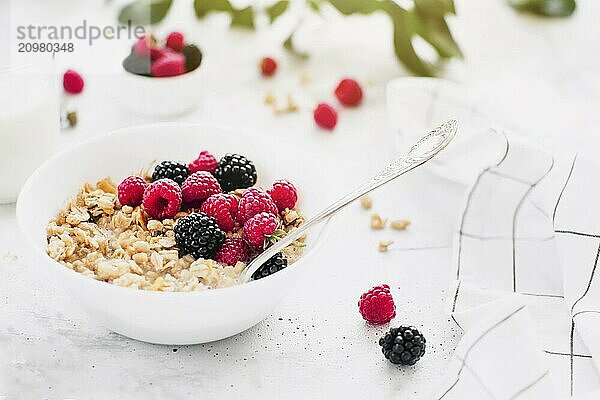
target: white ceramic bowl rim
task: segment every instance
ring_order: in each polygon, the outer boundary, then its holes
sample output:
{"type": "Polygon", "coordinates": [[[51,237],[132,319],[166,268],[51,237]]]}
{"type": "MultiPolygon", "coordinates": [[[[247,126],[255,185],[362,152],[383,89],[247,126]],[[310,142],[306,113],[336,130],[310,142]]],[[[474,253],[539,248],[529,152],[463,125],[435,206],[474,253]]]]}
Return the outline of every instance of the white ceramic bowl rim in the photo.
{"type": "Polygon", "coordinates": [[[47,165],[68,153],[74,152],[83,147],[106,140],[112,136],[135,129],[140,130],[151,127],[163,127],[182,126],[197,127],[201,126],[208,129],[222,130],[236,133],[247,137],[249,132],[217,124],[166,122],[160,123],[140,125],[117,129],[106,134],[85,140],[58,153],[38,167],[27,180],[20,192],[16,205],[16,212],[17,222],[22,234],[30,246],[43,257],[54,263],[60,273],[75,274],[81,279],[86,279],[91,281],[101,289],[129,291],[128,293],[135,291],[141,296],[208,296],[216,291],[220,293],[250,289],[265,284],[266,280],[282,279],[285,274],[293,273],[292,268],[301,266],[322,244],[328,232],[333,215],[325,222],[322,229],[318,234],[318,239],[312,244],[309,252],[301,257],[296,263],[276,273],[261,279],[227,287],[200,291],[182,292],[162,292],[128,288],[91,278],[68,268],[51,258],[33,239],[27,232],[23,222],[23,216],[26,211],[23,205],[22,195],[32,191],[32,186],[35,179],[47,165]]]}

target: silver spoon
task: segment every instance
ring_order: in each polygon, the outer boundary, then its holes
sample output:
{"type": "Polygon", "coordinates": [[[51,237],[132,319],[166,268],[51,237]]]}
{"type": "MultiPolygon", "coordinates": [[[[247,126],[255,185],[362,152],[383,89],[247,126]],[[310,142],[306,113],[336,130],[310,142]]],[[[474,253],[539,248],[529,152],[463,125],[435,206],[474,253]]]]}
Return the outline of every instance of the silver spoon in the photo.
{"type": "Polygon", "coordinates": [[[457,120],[449,120],[423,136],[412,146],[408,152],[391,163],[384,169],[365,183],[322,210],[309,220],[267,249],[247,265],[244,274],[243,283],[251,280],[254,273],[268,260],[303,235],[308,229],[330,217],[355,200],[411,170],[427,162],[448,145],[456,135],[457,129],[457,120]]]}

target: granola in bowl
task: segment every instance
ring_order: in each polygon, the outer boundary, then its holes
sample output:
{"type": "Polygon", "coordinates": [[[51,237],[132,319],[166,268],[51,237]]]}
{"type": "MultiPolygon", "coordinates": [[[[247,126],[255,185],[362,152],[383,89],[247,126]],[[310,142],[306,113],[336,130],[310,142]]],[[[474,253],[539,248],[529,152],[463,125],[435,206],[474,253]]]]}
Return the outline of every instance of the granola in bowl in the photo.
{"type": "MultiPolygon", "coordinates": [[[[85,183],[79,191],[47,226],[47,254],[68,268],[94,279],[125,287],[155,291],[196,291],[237,285],[248,262],[268,246],[302,224],[305,219],[296,207],[297,195],[296,189],[289,181],[277,181],[266,191],[256,187],[256,171],[252,162],[239,155],[226,155],[218,161],[208,152],[203,151],[198,158],[188,165],[164,160],[152,172],[128,177],[117,186],[109,177],[94,184],[85,183]]],[[[276,255],[259,269],[252,278],[259,279],[275,273],[293,263],[301,256],[304,244],[304,237],[276,255]]]]}

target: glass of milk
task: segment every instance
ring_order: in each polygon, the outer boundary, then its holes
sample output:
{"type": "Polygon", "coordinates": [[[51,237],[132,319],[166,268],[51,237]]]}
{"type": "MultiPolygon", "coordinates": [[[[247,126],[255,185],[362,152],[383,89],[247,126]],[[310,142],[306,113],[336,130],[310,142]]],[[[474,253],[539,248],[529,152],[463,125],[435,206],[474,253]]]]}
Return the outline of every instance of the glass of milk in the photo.
{"type": "Polygon", "coordinates": [[[21,60],[6,66],[0,65],[0,204],[11,203],[15,201],[22,186],[29,175],[44,161],[56,152],[59,146],[60,124],[59,97],[57,89],[52,56],[46,55],[33,59],[21,60]]]}

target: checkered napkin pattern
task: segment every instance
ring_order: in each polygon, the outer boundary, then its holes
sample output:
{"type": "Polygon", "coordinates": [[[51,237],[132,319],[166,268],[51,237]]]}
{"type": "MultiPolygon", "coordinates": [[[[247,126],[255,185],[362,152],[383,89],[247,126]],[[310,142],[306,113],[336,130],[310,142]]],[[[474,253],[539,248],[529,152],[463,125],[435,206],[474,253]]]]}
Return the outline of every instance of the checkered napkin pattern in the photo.
{"type": "Polygon", "coordinates": [[[402,102],[402,96],[410,96],[411,129],[418,131],[457,116],[460,124],[459,142],[440,158],[434,167],[449,178],[466,184],[463,205],[456,223],[452,277],[448,298],[448,310],[452,319],[464,332],[446,374],[428,399],[536,399],[600,398],[600,380],[597,363],[600,358],[600,268],[596,272],[600,251],[600,213],[596,204],[600,198],[600,165],[582,156],[553,156],[524,141],[522,135],[512,134],[497,123],[492,113],[483,110],[476,101],[443,81],[411,81],[405,84],[400,80],[389,87],[388,102],[402,102]]]}

